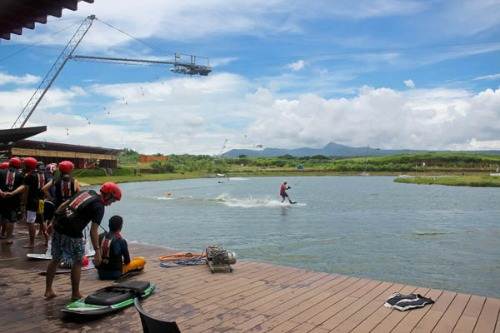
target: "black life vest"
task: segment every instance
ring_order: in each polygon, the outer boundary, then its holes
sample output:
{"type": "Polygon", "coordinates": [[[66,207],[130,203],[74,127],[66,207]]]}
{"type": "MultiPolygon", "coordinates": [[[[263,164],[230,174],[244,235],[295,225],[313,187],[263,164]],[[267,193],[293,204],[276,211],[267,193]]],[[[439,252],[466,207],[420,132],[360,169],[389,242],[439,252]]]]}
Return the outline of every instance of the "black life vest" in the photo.
{"type": "Polygon", "coordinates": [[[15,190],[14,186],[15,186],[16,182],[16,178],[18,178],[20,174],[19,172],[12,168],[10,168],[5,171],[5,179],[2,179],[2,181],[0,185],[0,189],[5,192],[9,192],[15,190]]]}
{"type": "Polygon", "coordinates": [[[111,232],[106,232],[102,238],[101,244],[102,254],[102,260],[105,264],[109,263],[111,247],[112,242],[116,239],[120,239],[121,237],[119,233],[118,234],[111,232]]]}
{"type": "Polygon", "coordinates": [[[117,240],[122,238],[120,234],[121,233],[107,232],[101,235],[102,239],[100,243],[102,252],[102,261],[99,267],[100,269],[121,270],[123,264],[123,260],[121,255],[117,256],[112,253],[112,243],[117,240]]]}
{"type": "Polygon", "coordinates": [[[38,187],[37,185],[37,190],[41,190],[46,183],[45,173],[42,171],[38,171],[37,174],[37,181],[38,187]]]}
{"type": "Polygon", "coordinates": [[[71,198],[76,192],[74,180],[72,177],[69,181],[64,180],[61,178],[54,183],[56,204],[60,204],[71,198]]]}
{"type": "Polygon", "coordinates": [[[70,200],[69,204],[65,208],[62,216],[70,220],[80,213],[82,210],[90,204],[99,200],[101,200],[101,198],[95,191],[91,190],[85,190],[87,191],[82,191],[73,196],[70,200]]]}

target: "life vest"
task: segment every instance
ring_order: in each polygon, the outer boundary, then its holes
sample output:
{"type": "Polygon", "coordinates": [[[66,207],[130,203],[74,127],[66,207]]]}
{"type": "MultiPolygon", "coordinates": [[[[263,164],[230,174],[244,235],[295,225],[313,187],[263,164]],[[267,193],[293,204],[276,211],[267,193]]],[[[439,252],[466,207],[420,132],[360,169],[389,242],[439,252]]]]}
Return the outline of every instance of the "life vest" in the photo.
{"type": "Polygon", "coordinates": [[[287,189],[286,185],[282,184],[280,188],[280,195],[284,195],[285,194],[287,189]]]}
{"type": "Polygon", "coordinates": [[[110,260],[110,255],[111,243],[116,239],[121,239],[121,234],[117,232],[116,233],[108,232],[106,233],[105,233],[103,238],[101,242],[102,256],[102,263],[106,265],[109,264],[110,260]]]}
{"type": "Polygon", "coordinates": [[[95,191],[91,190],[83,191],[76,194],[71,200],[64,210],[63,216],[71,220],[75,216],[79,214],[82,210],[90,204],[99,200],[101,200],[101,198],[95,191]]]}
{"type": "Polygon", "coordinates": [[[55,190],[55,197],[57,201],[58,204],[60,204],[71,198],[76,192],[74,180],[72,177],[69,181],[67,181],[61,178],[57,180],[54,184],[55,190]]]}
{"type": "Polygon", "coordinates": [[[41,190],[46,183],[45,180],[45,175],[43,171],[38,171],[40,172],[37,172],[38,187],[36,188],[39,190],[41,190]]]}
{"type": "Polygon", "coordinates": [[[5,181],[2,181],[2,184],[0,184],[0,187],[2,191],[9,192],[15,190],[14,186],[16,182],[16,178],[20,174],[14,169],[10,168],[6,170],[5,175],[5,181]]]}

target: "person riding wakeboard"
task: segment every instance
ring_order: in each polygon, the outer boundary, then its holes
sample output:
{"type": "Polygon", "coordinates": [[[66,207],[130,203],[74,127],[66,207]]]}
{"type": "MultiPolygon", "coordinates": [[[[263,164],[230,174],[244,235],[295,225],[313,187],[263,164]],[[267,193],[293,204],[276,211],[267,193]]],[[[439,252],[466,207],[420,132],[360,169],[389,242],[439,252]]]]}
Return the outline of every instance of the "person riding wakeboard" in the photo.
{"type": "Polygon", "coordinates": [[[286,191],[292,188],[286,184],[288,183],[285,181],[281,184],[280,189],[280,195],[282,198],[282,203],[286,200],[284,199],[288,199],[288,200],[290,204],[294,204],[297,202],[292,201],[289,196],[287,192],[286,191]]]}

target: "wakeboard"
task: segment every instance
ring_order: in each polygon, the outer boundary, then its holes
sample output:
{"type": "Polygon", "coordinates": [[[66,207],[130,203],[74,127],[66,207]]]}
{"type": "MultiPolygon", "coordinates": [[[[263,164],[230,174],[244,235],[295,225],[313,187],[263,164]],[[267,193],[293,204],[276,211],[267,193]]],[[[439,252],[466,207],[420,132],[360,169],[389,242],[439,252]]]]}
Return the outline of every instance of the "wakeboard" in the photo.
{"type": "Polygon", "coordinates": [[[138,297],[140,299],[149,297],[155,291],[155,285],[147,281],[140,281],[134,280],[126,282],[115,284],[98,290],[86,297],[67,304],[61,311],[65,314],[80,318],[104,315],[119,311],[134,304],[134,299],[138,297]]]}
{"type": "MultiPolygon", "coordinates": [[[[46,252],[48,253],[29,253],[26,255],[28,259],[37,260],[51,260],[52,258],[52,254],[51,256],[50,252],[46,252]]],[[[92,257],[95,255],[95,251],[93,249],[84,254],[88,257],[92,257]]]]}

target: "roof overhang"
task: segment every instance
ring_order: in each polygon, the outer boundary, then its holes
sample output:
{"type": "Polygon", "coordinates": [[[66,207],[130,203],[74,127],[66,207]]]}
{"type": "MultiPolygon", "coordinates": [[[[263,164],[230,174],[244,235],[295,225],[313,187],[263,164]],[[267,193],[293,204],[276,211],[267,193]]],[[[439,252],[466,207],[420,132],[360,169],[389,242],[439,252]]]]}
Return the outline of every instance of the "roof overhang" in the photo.
{"type": "Polygon", "coordinates": [[[79,1],[84,1],[88,3],[93,3],[95,0],[0,0],[0,38],[9,40],[12,33],[14,34],[21,35],[23,28],[34,29],[36,23],[46,24],[48,15],[49,16],[61,17],[64,8],[76,11],[79,1]]]}
{"type": "Polygon", "coordinates": [[[48,127],[44,126],[40,126],[36,127],[29,127],[9,129],[0,129],[0,148],[4,148],[12,146],[16,142],[33,136],[46,131],[48,127]]]}
{"type": "Polygon", "coordinates": [[[61,151],[79,153],[102,154],[117,155],[123,150],[117,149],[101,147],[89,146],[77,145],[62,143],[40,141],[26,140],[22,140],[17,142],[12,145],[13,148],[20,148],[41,150],[50,151],[61,151]]]}

